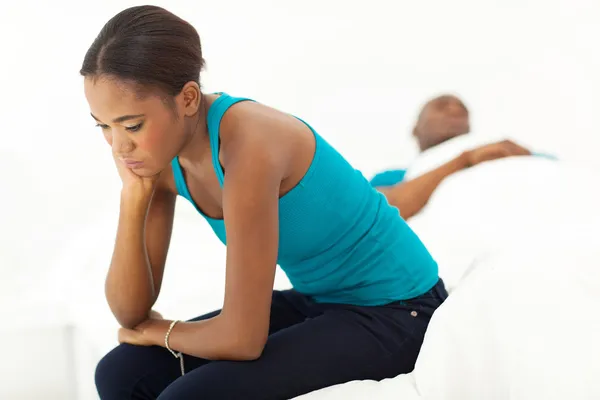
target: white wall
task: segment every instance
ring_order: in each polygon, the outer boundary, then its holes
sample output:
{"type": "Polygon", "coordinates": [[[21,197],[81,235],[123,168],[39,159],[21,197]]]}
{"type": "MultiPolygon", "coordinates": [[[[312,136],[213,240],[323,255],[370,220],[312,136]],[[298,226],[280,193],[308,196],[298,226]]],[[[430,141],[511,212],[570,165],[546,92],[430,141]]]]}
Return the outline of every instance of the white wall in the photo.
{"type": "MultiPolygon", "coordinates": [[[[600,35],[600,5],[596,0],[428,1],[297,1],[258,0],[229,2],[207,1],[156,1],[195,24],[203,40],[207,69],[202,79],[207,90],[224,90],[233,94],[252,97],[305,118],[368,175],[384,167],[407,163],[416,150],[408,132],[418,108],[428,97],[449,90],[463,96],[472,110],[474,131],[487,134],[506,134],[566,158],[600,165],[596,154],[600,139],[597,128],[600,55],[593,43],[600,35]]],[[[112,0],[68,4],[63,1],[46,2],[40,1],[9,2],[0,12],[1,88],[2,151],[18,154],[31,172],[41,178],[36,217],[49,219],[48,223],[79,223],[62,214],[65,209],[92,207],[110,190],[117,190],[118,183],[100,133],[95,130],[87,109],[78,72],[84,53],[105,21],[122,8],[142,2],[112,0]]],[[[9,170],[13,185],[28,186],[20,167],[9,170]]]]}
{"type": "MultiPolygon", "coordinates": [[[[600,143],[597,120],[600,107],[600,56],[598,50],[600,7],[598,0],[504,0],[356,1],[330,0],[176,1],[156,1],[194,24],[200,32],[208,64],[202,81],[207,90],[251,97],[304,118],[368,176],[380,169],[408,163],[416,150],[408,131],[421,104],[431,96],[450,90],[464,98],[472,111],[474,131],[491,136],[504,134],[567,159],[600,167],[597,154],[600,143]]],[[[36,1],[12,1],[0,7],[0,147],[2,175],[0,187],[0,270],[6,283],[15,272],[38,282],[53,276],[47,265],[67,237],[108,206],[116,210],[119,184],[108,149],[89,115],[78,73],[84,54],[105,21],[125,7],[143,3],[118,0],[71,3],[36,1]]],[[[179,212],[193,215],[190,205],[182,204],[179,212]]],[[[202,243],[214,241],[206,227],[202,243]]]]}

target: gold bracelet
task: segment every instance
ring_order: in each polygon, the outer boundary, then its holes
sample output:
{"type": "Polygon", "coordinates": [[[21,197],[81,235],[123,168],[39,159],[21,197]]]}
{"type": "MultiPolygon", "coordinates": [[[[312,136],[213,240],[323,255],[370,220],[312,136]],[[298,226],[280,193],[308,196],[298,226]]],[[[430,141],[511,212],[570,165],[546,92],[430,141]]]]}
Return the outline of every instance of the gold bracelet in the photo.
{"type": "Polygon", "coordinates": [[[179,320],[176,320],[172,321],[165,335],[165,346],[168,351],[176,358],[179,358],[181,353],[176,353],[170,348],[169,343],[169,337],[175,325],[179,322],[181,322],[179,320]]]}

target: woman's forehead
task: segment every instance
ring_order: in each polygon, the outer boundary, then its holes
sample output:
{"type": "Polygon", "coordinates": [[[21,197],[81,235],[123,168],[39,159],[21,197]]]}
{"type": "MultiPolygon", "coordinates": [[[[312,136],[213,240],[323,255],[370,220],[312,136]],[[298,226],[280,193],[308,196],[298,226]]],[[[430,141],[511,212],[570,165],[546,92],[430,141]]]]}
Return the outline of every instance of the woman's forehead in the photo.
{"type": "Polygon", "coordinates": [[[113,79],[101,78],[94,79],[86,77],[84,85],[85,94],[89,104],[92,114],[98,119],[109,121],[122,115],[141,114],[145,114],[151,112],[160,104],[160,100],[153,98],[156,96],[140,96],[136,85],[118,81],[113,79]]]}

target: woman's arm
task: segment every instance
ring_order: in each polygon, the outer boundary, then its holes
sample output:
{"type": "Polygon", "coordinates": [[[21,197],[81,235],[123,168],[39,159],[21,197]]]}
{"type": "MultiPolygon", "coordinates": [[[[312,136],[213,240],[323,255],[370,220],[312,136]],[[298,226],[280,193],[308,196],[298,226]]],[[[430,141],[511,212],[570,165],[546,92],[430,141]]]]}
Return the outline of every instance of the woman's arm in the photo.
{"type": "Polygon", "coordinates": [[[476,165],[484,162],[511,156],[520,156],[529,155],[532,153],[523,147],[509,140],[505,140],[500,142],[486,145],[465,152],[454,159],[433,170],[426,173],[412,180],[400,183],[391,187],[378,187],[377,189],[387,197],[389,203],[399,209],[401,215],[405,220],[417,214],[428,202],[431,196],[435,190],[445,178],[459,171],[476,165]]]}
{"type": "Polygon", "coordinates": [[[110,308],[120,325],[126,328],[132,328],[146,320],[160,290],[172,229],[176,196],[160,186],[160,181],[154,192],[140,188],[124,188],[121,194],[120,214],[115,246],[105,286],[106,297],[110,308]]]}
{"type": "MultiPolygon", "coordinates": [[[[178,322],[170,335],[169,344],[173,350],[197,357],[213,360],[252,360],[260,357],[268,336],[272,292],[277,261],[279,228],[278,215],[279,187],[289,160],[284,151],[273,145],[273,140],[262,132],[246,132],[229,145],[223,140],[222,152],[227,155],[222,159],[226,173],[223,191],[223,207],[227,236],[227,253],[225,295],[222,313],[211,319],[194,322],[178,322]]],[[[136,329],[145,339],[128,338],[127,342],[165,346],[165,334],[171,321],[165,320],[149,320],[136,329]]],[[[136,335],[129,330],[128,335],[136,335]]]]}

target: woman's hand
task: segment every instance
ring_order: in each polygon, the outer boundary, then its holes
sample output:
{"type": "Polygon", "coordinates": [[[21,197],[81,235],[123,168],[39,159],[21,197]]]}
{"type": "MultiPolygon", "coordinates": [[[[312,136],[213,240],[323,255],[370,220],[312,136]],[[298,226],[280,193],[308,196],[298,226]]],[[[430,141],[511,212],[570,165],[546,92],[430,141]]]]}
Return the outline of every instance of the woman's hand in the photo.
{"type": "Polygon", "coordinates": [[[118,172],[123,184],[123,189],[127,191],[132,190],[140,190],[144,193],[148,194],[152,194],[154,190],[156,182],[161,174],[157,174],[150,177],[143,177],[136,174],[121,160],[113,154],[113,156],[118,172]]]}
{"type": "Polygon", "coordinates": [[[483,162],[513,156],[518,156],[531,155],[531,152],[525,148],[509,140],[505,140],[500,142],[485,145],[469,151],[465,153],[466,160],[468,168],[474,166],[483,162]]]}
{"type": "Polygon", "coordinates": [[[151,310],[149,314],[149,318],[145,321],[137,326],[133,329],[120,328],[118,334],[118,339],[119,343],[126,343],[139,346],[144,346],[161,345],[160,338],[163,337],[167,330],[170,322],[163,319],[161,314],[153,310],[151,310]]]}

